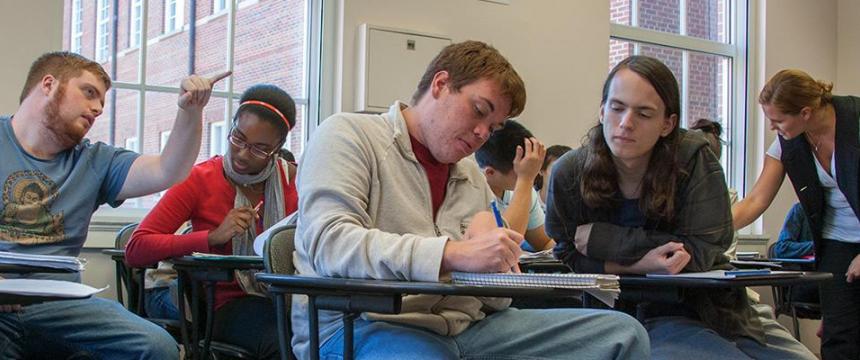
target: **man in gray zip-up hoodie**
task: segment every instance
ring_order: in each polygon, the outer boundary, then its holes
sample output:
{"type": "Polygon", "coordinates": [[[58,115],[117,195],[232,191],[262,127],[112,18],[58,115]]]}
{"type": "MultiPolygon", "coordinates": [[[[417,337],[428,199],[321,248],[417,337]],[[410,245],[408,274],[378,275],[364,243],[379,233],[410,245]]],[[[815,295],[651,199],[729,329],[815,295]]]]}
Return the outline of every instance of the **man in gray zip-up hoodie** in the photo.
{"type": "MultiPolygon", "coordinates": [[[[417,88],[412,108],[397,101],[384,115],[337,114],[323,122],[308,145],[298,173],[300,206],[296,239],[296,271],[303,275],[412,281],[438,281],[452,271],[501,272],[516,266],[522,236],[508,229],[498,228],[485,211],[493,196],[474,161],[466,159],[486,141],[492,131],[502,126],[507,118],[520,114],[525,103],[525,86],[511,65],[493,48],[481,42],[470,41],[447,46],[431,63],[417,88]]],[[[519,358],[647,358],[649,351],[647,333],[633,318],[618,312],[580,309],[520,310],[509,308],[510,299],[456,296],[412,295],[404,297],[401,315],[365,314],[355,324],[355,358],[459,358],[463,356],[519,358]]],[[[337,313],[320,311],[321,351],[323,358],[342,356],[342,324],[337,313]]],[[[294,352],[301,359],[309,357],[308,338],[306,297],[293,297],[294,352]]]]}

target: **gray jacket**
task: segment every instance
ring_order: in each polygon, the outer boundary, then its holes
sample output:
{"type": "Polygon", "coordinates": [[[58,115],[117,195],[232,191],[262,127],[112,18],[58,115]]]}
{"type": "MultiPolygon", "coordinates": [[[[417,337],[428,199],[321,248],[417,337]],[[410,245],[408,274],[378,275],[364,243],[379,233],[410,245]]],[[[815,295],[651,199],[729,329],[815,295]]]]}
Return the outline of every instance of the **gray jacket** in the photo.
{"type": "MultiPolygon", "coordinates": [[[[725,253],[733,238],[732,220],[727,190],[721,165],[712,152],[706,151],[708,142],[697,132],[681,131],[677,159],[681,173],[678,179],[675,219],[670,223],[648,219],[645,227],[633,228],[612,224],[610,220],[613,209],[595,209],[584,205],[580,188],[587,151],[579,149],[567,153],[554,165],[548,188],[546,230],[548,235],[557,241],[556,256],[579,272],[604,272],[603,264],[606,260],[628,265],[637,261],[652,249],[671,241],[681,242],[692,257],[684,271],[704,271],[730,268],[729,260],[725,253]],[[584,256],[575,249],[574,240],[576,226],[593,223],[587,250],[588,256],[584,256]]],[[[764,343],[763,329],[750,304],[746,293],[740,289],[728,289],[724,291],[686,291],[684,302],[700,319],[722,335],[731,338],[747,336],[764,343]]]]}
{"type": "MultiPolygon", "coordinates": [[[[323,122],[308,145],[298,171],[299,213],[296,237],[296,269],[298,273],[314,276],[411,281],[439,281],[442,256],[446,241],[460,239],[473,215],[487,208],[493,196],[476,163],[470,159],[464,159],[451,166],[446,195],[434,222],[429,184],[424,169],[414,155],[402,111],[407,106],[396,102],[385,115],[336,114],[323,122]]],[[[443,335],[455,335],[463,331],[473,322],[483,319],[486,311],[504,309],[511,300],[447,296],[411,295],[403,298],[402,315],[362,314],[365,319],[399,322],[422,327],[443,335]]],[[[292,310],[293,340],[294,351],[301,359],[308,356],[307,304],[305,297],[294,297],[292,310]]],[[[322,343],[342,326],[339,314],[320,310],[320,336],[322,343]]]]}

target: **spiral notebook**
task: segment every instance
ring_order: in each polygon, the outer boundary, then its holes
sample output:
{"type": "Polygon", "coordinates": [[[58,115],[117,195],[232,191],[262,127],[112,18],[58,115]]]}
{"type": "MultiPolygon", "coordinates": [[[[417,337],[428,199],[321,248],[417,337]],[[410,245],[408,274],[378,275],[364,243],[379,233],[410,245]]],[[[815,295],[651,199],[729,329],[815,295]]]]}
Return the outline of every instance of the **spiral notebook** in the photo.
{"type": "Polygon", "coordinates": [[[610,306],[614,306],[614,302],[620,294],[619,277],[615,275],[603,274],[548,273],[477,273],[453,272],[451,276],[455,284],[484,286],[515,287],[557,288],[574,289],[579,289],[584,291],[610,306]]]}

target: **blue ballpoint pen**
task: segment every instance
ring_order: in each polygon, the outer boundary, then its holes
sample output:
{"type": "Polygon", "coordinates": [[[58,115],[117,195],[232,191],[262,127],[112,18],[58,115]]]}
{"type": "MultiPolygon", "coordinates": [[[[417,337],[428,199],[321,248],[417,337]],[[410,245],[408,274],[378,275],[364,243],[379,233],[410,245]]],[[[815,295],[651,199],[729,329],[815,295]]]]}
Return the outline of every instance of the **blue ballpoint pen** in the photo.
{"type": "MultiPolygon", "coordinates": [[[[501,228],[504,227],[504,222],[499,210],[497,204],[495,200],[494,199],[491,203],[491,207],[497,226],[501,228]]],[[[519,267],[518,265],[514,265],[511,269],[513,273],[520,273],[519,267]]]]}
{"type": "Polygon", "coordinates": [[[504,227],[504,222],[501,215],[495,200],[494,199],[491,203],[491,205],[492,211],[495,218],[496,223],[498,227],[504,227]]]}

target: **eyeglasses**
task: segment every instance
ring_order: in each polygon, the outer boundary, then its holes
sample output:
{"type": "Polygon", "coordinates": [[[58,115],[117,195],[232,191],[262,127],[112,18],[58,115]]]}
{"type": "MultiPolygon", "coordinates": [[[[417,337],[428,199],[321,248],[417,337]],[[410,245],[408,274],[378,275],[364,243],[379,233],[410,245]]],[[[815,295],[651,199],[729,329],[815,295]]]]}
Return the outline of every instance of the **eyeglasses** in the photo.
{"type": "Polygon", "coordinates": [[[252,145],[234,135],[234,131],[232,131],[228,137],[229,142],[233,145],[240,149],[248,149],[251,154],[256,157],[261,159],[265,159],[273,154],[278,151],[277,149],[269,151],[263,149],[256,145],[252,145]]]}

